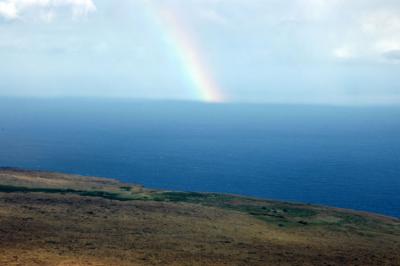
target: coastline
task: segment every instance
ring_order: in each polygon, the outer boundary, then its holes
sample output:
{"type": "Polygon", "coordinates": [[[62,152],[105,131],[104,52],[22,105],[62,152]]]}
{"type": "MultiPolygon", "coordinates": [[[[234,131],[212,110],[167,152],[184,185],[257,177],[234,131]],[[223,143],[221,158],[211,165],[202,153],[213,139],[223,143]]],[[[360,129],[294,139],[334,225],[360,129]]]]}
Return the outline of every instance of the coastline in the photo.
{"type": "Polygon", "coordinates": [[[178,192],[148,189],[143,186],[123,183],[113,179],[4,168],[0,170],[0,237],[5,240],[0,243],[0,264],[47,265],[245,265],[319,265],[326,263],[333,265],[399,265],[400,259],[400,220],[375,214],[304,204],[265,200],[215,193],[178,192]]]}

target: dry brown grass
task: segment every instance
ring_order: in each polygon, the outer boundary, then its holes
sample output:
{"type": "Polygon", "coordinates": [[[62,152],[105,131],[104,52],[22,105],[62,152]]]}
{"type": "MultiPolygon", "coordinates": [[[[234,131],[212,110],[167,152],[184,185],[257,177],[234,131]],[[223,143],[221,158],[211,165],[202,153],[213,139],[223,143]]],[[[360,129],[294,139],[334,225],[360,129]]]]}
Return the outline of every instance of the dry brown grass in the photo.
{"type": "MultiPolygon", "coordinates": [[[[190,265],[366,265],[400,265],[400,225],[399,220],[356,213],[357,217],[371,219],[371,226],[359,228],[354,224],[343,226],[334,226],[337,222],[337,210],[314,207],[318,212],[312,219],[327,221],[328,225],[304,225],[280,227],[274,222],[265,221],[241,211],[201,204],[147,200],[123,201],[105,199],[100,197],[88,197],[67,193],[0,193],[0,265],[190,265]]],[[[0,173],[0,184],[13,185],[79,188],[107,188],[117,192],[121,185],[117,181],[46,173],[23,172],[6,170],[0,173]]],[[[235,198],[235,204],[240,204],[240,198],[235,198]]],[[[343,211],[346,216],[350,213],[343,211]]]]}

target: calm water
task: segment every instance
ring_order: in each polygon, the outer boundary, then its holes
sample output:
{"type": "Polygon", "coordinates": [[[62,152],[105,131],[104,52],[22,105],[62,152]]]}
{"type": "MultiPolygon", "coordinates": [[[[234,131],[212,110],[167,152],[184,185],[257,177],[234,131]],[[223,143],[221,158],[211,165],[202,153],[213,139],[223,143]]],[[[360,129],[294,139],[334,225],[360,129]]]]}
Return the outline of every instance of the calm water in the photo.
{"type": "Polygon", "coordinates": [[[98,100],[54,100],[0,99],[0,166],[9,166],[111,177],[152,187],[188,191],[210,191],[243,194],[260,197],[320,204],[371,211],[400,217],[400,107],[349,108],[339,107],[244,105],[209,105],[194,103],[114,101],[98,100]]]}

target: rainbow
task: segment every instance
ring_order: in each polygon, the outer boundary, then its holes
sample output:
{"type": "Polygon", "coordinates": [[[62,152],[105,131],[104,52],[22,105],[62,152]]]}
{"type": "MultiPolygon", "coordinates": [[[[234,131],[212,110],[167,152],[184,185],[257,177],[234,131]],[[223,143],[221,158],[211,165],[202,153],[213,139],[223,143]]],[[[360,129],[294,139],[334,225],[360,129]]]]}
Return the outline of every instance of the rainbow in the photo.
{"type": "Polygon", "coordinates": [[[146,0],[145,2],[151,11],[154,18],[158,20],[158,24],[162,27],[162,31],[168,43],[171,43],[172,50],[181,64],[183,71],[193,86],[194,96],[197,99],[208,102],[223,102],[227,100],[221,89],[211,73],[205,61],[201,51],[192,35],[190,30],[185,27],[186,23],[180,20],[178,15],[169,8],[164,7],[152,0],[146,0]]]}

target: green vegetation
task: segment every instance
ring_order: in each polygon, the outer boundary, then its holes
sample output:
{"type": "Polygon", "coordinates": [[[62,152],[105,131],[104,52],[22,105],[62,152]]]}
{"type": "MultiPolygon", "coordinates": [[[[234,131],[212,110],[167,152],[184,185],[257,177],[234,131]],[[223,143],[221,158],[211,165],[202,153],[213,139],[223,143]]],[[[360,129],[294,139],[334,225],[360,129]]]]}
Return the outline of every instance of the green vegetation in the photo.
{"type": "Polygon", "coordinates": [[[33,188],[13,186],[4,185],[0,185],[0,192],[9,193],[21,192],[24,193],[34,192],[39,193],[65,194],[69,193],[70,194],[75,194],[83,196],[101,197],[102,198],[114,200],[124,201],[131,200],[131,199],[123,195],[116,193],[104,191],[85,191],[70,189],[47,188],[33,188]]]}
{"type": "Polygon", "coordinates": [[[26,193],[30,192],[43,193],[75,194],[81,196],[98,197],[111,200],[124,201],[130,201],[135,200],[165,202],[197,204],[208,207],[214,207],[244,213],[271,224],[280,227],[300,227],[321,226],[330,230],[341,231],[347,228],[358,228],[359,232],[363,234],[368,232],[371,228],[383,230],[389,233],[395,229],[388,225],[382,228],[382,224],[378,221],[366,218],[360,215],[334,211],[323,211],[319,208],[315,207],[291,203],[273,202],[213,193],[175,192],[146,191],[142,193],[132,193],[132,187],[126,186],[120,186],[118,190],[114,191],[92,190],[82,190],[54,188],[35,188],[4,185],[0,185],[0,192],[11,193],[19,192],[26,193]],[[326,217],[328,212],[328,219],[320,219],[318,215],[323,212],[326,217]]]}
{"type": "Polygon", "coordinates": [[[69,193],[75,193],[80,192],[72,189],[67,189],[47,188],[33,188],[23,187],[4,185],[0,185],[0,192],[9,193],[21,192],[24,193],[33,192],[52,193],[62,193],[60,194],[69,193]]]}
{"type": "Polygon", "coordinates": [[[260,201],[253,199],[236,197],[228,195],[209,193],[177,192],[163,192],[152,195],[151,199],[154,200],[159,201],[182,202],[196,204],[200,204],[204,206],[215,207],[242,212],[264,221],[275,224],[281,227],[284,226],[304,226],[309,224],[308,220],[303,222],[302,218],[311,218],[318,214],[317,211],[307,208],[301,208],[293,206],[289,203],[285,204],[281,203],[273,203],[260,201]]]}
{"type": "Polygon", "coordinates": [[[382,230],[389,233],[394,231],[395,226],[385,225],[375,219],[367,219],[366,217],[352,213],[341,212],[320,207],[315,207],[307,205],[269,201],[265,201],[228,195],[209,193],[177,192],[159,192],[150,195],[149,200],[173,202],[181,202],[195,204],[199,204],[203,206],[214,207],[245,213],[273,225],[290,228],[301,227],[322,227],[330,230],[341,231],[353,228],[358,228],[360,234],[367,234],[372,227],[375,230],[382,230]]]}

